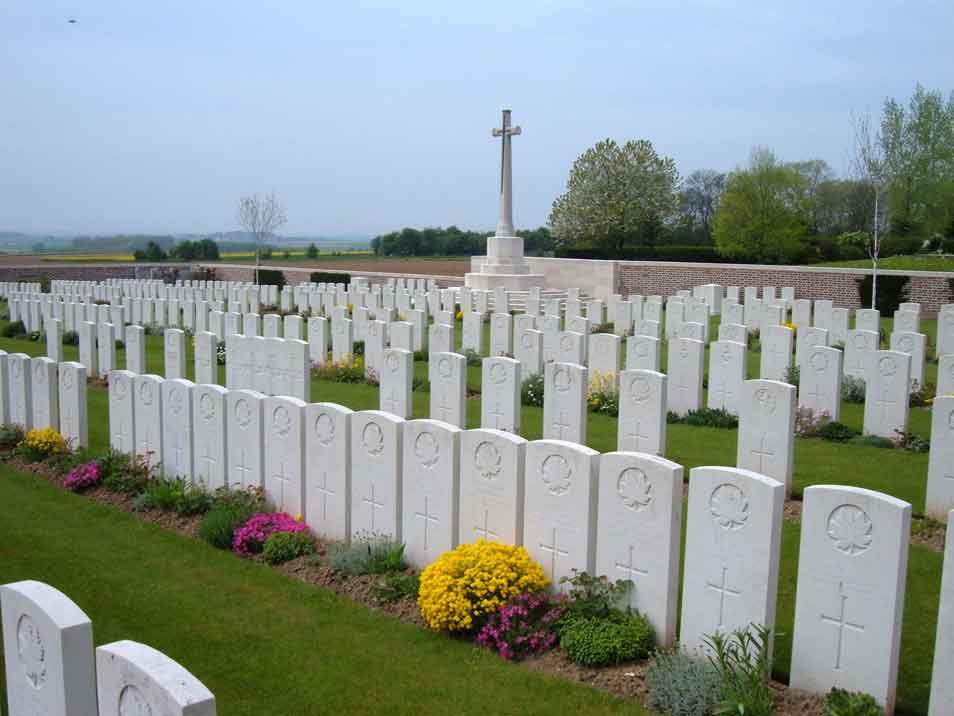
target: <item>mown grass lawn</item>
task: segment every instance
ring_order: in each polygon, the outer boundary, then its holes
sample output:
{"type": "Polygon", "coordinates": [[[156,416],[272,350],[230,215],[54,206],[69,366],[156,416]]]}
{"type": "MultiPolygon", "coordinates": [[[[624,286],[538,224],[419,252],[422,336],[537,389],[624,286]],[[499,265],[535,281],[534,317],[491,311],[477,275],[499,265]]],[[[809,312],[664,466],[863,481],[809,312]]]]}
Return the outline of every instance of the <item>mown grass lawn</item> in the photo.
{"type": "MultiPolygon", "coordinates": [[[[954,272],[954,257],[950,256],[926,255],[908,255],[906,256],[893,256],[884,258],[879,261],[879,268],[886,270],[920,271],[939,272],[954,272]]],[[[855,260],[831,261],[811,265],[822,267],[853,268],[871,268],[871,261],[867,259],[855,260]]]]}
{"type": "MultiPolygon", "coordinates": [[[[29,578],[45,581],[66,593],[92,618],[96,645],[126,638],[147,643],[183,664],[214,692],[222,716],[279,716],[339,714],[641,714],[642,708],[589,688],[549,677],[509,663],[469,645],[397,621],[321,589],[295,581],[271,569],[148,524],[118,510],[63,491],[43,481],[0,466],[0,584],[29,578]]],[[[0,712],[6,716],[6,695],[0,679],[0,712]]]]}
{"type": "MultiPolygon", "coordinates": [[[[915,514],[923,510],[928,455],[812,440],[796,439],[795,498],[810,484],[837,484],[861,486],[891,494],[912,503],[915,514]]],[[[913,545],[910,555],[899,689],[899,710],[903,713],[924,713],[927,707],[942,559],[941,554],[913,545]]],[[[701,465],[734,465],[737,431],[679,425],[669,425],[667,457],[689,468],[701,465]]],[[[786,680],[790,658],[798,552],[799,526],[786,522],[783,534],[775,658],[775,673],[786,680]]],[[[364,384],[343,384],[312,380],[312,400],[338,402],[354,409],[378,408],[378,389],[364,384]]],[[[104,451],[108,443],[106,390],[90,389],[89,398],[91,448],[96,452],[104,451]]],[[[616,449],[616,418],[589,413],[588,445],[602,452],[616,449]]],[[[541,437],[542,409],[523,407],[521,433],[530,440],[541,437]]],[[[0,349],[44,355],[45,345],[20,339],[0,339],[0,349]]],[[[151,371],[162,374],[161,337],[147,337],[147,367],[151,371]]],[[[926,437],[929,433],[929,411],[912,409],[912,429],[926,437]]],[[[414,417],[425,417],[428,412],[428,392],[419,390],[414,393],[414,417]]],[[[861,428],[861,406],[843,406],[843,421],[861,428]]],[[[479,426],[480,399],[468,400],[468,426],[479,426]]],[[[109,568],[108,560],[91,566],[91,576],[109,568]]],[[[750,375],[757,375],[757,354],[750,357],[750,375]]],[[[76,359],[78,349],[66,346],[66,359],[76,359]]],[[[472,367],[469,379],[479,384],[479,369],[472,367]]],[[[933,334],[935,321],[924,321],[926,332],[933,334]]],[[[415,370],[426,377],[426,364],[418,363],[415,370]]],[[[148,529],[133,520],[136,534],[148,529]]],[[[103,507],[83,507],[99,515],[103,507]]],[[[109,520],[125,521],[124,516],[113,516],[109,520]]],[[[0,487],[0,502],[7,503],[0,487]]],[[[160,593],[148,588],[143,593],[160,593]]],[[[190,353],[188,371],[193,368],[190,353]]],[[[0,559],[0,575],[5,567],[0,559]]],[[[0,505],[0,520],[5,513],[0,505]]]]}

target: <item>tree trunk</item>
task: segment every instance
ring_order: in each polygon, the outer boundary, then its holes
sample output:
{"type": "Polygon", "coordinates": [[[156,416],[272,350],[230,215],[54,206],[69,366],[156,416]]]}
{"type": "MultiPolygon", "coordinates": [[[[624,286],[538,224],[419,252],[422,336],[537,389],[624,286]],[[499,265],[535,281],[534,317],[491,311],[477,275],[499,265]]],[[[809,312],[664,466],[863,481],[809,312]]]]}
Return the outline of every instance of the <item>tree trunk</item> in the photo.
{"type": "Polygon", "coordinates": [[[880,243],[878,231],[878,220],[879,194],[876,189],[875,195],[873,234],[872,250],[871,253],[873,270],[872,279],[871,308],[875,310],[876,306],[877,276],[879,255],[880,253],[880,243]]]}

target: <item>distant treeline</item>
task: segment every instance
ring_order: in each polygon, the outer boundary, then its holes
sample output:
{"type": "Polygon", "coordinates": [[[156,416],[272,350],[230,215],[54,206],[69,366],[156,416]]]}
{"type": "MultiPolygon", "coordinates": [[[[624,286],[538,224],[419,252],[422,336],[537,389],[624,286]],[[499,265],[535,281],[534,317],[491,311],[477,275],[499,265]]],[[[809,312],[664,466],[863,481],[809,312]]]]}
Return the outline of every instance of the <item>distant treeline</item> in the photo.
{"type": "MultiPolygon", "coordinates": [[[[493,232],[478,232],[463,230],[455,226],[418,229],[408,228],[375,237],[371,242],[371,249],[376,255],[385,256],[468,256],[485,254],[487,239],[493,232]]],[[[555,245],[550,231],[546,226],[531,230],[517,230],[516,234],[524,239],[524,251],[530,255],[539,255],[554,251],[555,245]]]]}
{"type": "Polygon", "coordinates": [[[148,241],[144,249],[135,249],[133,254],[136,261],[160,262],[168,259],[178,261],[201,260],[218,260],[220,256],[219,245],[209,238],[196,241],[185,240],[173,245],[166,250],[156,241],[148,241]]]}

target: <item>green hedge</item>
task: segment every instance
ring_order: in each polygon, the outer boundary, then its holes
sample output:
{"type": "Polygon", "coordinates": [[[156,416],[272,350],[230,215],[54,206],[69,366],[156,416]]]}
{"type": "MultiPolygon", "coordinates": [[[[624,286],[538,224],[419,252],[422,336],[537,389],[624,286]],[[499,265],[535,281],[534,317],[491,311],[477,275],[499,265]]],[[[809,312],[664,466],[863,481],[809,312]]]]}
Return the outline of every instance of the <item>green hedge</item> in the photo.
{"type": "Polygon", "coordinates": [[[280,288],[284,287],[286,283],[283,271],[271,269],[260,269],[258,272],[258,281],[259,285],[274,285],[280,288]]]}
{"type": "Polygon", "coordinates": [[[325,272],[319,271],[310,273],[310,282],[315,283],[331,283],[333,284],[342,283],[349,286],[351,278],[349,273],[329,272],[325,272]]]}
{"type": "Polygon", "coordinates": [[[656,247],[636,247],[626,248],[619,252],[600,247],[578,248],[560,248],[554,254],[560,258],[594,259],[605,260],[649,260],[717,263],[730,262],[735,259],[728,259],[718,254],[714,246],[671,245],[656,247]]]}
{"type": "MultiPolygon", "coordinates": [[[[879,275],[877,285],[876,308],[880,311],[882,316],[889,316],[898,310],[900,303],[907,301],[909,297],[910,277],[893,275],[879,275]]],[[[861,304],[866,307],[870,306],[872,282],[872,276],[869,275],[856,279],[861,304]]]]}

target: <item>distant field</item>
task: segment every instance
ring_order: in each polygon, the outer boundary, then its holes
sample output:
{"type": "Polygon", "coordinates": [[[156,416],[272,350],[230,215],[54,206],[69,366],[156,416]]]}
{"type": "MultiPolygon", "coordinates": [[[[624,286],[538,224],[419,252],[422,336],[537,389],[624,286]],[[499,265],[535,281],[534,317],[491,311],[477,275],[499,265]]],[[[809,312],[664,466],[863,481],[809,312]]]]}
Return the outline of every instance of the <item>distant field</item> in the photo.
{"type": "MultiPolygon", "coordinates": [[[[129,263],[135,260],[133,255],[129,253],[108,253],[98,254],[94,253],[76,254],[47,254],[32,256],[0,256],[0,263],[16,263],[20,264],[35,262],[64,263],[129,263]],[[16,261],[7,261],[15,257],[16,261]]],[[[284,251],[274,251],[272,262],[311,260],[321,260],[341,257],[362,256],[372,256],[371,252],[366,250],[351,250],[320,253],[318,259],[307,259],[306,250],[289,250],[287,258],[284,251]]],[[[256,255],[251,251],[238,251],[234,252],[221,252],[221,261],[254,261],[256,255]]]]}
{"type": "MultiPolygon", "coordinates": [[[[911,256],[894,256],[885,258],[879,261],[879,268],[887,270],[932,271],[946,272],[954,271],[954,256],[927,256],[913,255],[911,256]]],[[[871,268],[871,261],[867,259],[862,260],[840,261],[827,262],[816,265],[823,266],[847,268],[871,268]]]]}

